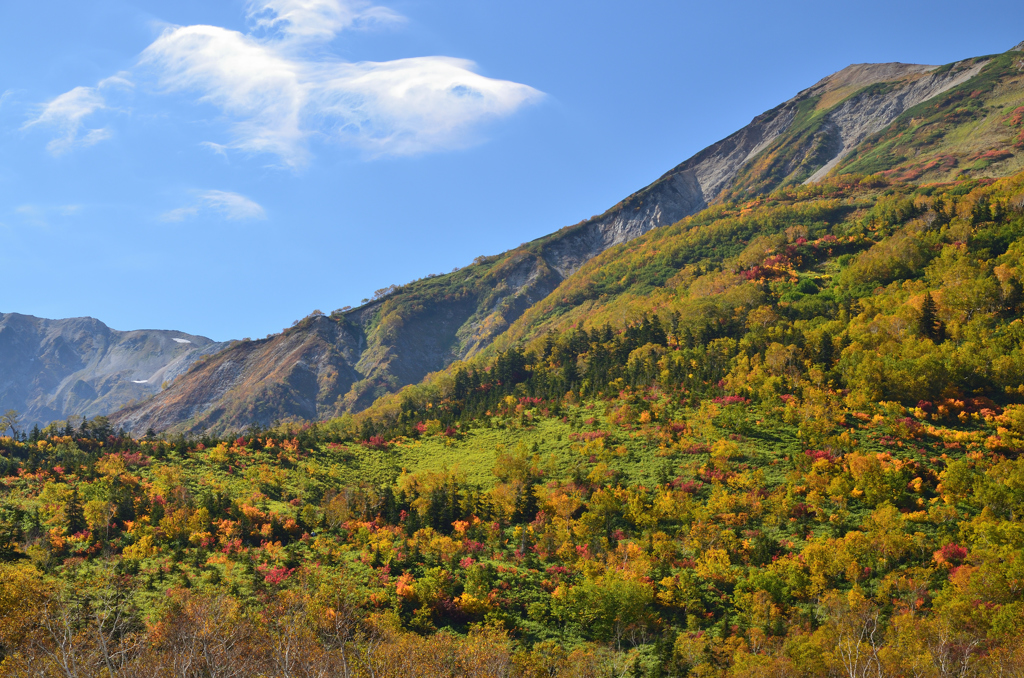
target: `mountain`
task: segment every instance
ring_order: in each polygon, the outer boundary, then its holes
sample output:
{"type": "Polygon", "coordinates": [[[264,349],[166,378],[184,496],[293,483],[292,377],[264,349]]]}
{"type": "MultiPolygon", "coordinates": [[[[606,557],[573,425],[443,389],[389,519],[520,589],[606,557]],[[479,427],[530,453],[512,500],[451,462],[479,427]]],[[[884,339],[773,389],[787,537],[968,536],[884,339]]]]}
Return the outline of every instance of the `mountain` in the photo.
{"type": "MultiPolygon", "coordinates": [[[[746,201],[724,201],[596,255],[474,357],[376,401],[367,411],[314,425],[290,424],[217,438],[134,439],[85,425],[69,437],[59,425],[22,440],[0,437],[0,628],[1,675],[62,675],[54,659],[72,656],[84,675],[103,675],[115,655],[122,675],[155,675],[181,657],[205,659],[201,675],[338,675],[358,665],[366,676],[560,676],[601,675],[829,678],[870,675],[1003,678],[1024,665],[1024,171],[999,180],[978,176],[925,185],[883,175],[842,174],[815,183],[786,185],[746,201]]],[[[195,366],[213,389],[218,375],[300,387],[314,353],[352,338],[341,314],[307,319],[278,342],[244,342],[195,366]],[[265,359],[281,373],[245,373],[245,354],[281,348],[265,359]]]]}
{"type": "MultiPolygon", "coordinates": [[[[646,445],[651,455],[634,469],[629,481],[650,487],[663,458],[682,453],[669,466],[690,471],[720,468],[714,454],[699,461],[685,455],[708,454],[710,445],[757,439],[767,450],[791,449],[796,455],[866,453],[857,429],[874,428],[882,441],[909,456],[925,454],[925,441],[939,442],[950,456],[966,454],[965,440],[996,458],[1024,458],[1024,170],[998,180],[980,177],[924,185],[878,175],[839,174],[814,184],[785,186],[747,202],[725,202],[598,255],[522,316],[484,352],[381,399],[356,416],[332,420],[309,430],[335,443],[358,443],[362,449],[348,452],[365,479],[372,459],[381,478],[399,470],[473,469],[474,483],[501,469],[500,453],[507,449],[533,450],[549,469],[548,450],[560,447],[567,452],[561,473],[587,458],[587,449],[608,451],[620,443],[646,445]],[[945,420],[965,428],[958,434],[939,434],[930,425],[945,420]],[[705,447],[675,441],[675,436],[697,435],[705,447]],[[606,437],[618,427],[625,431],[620,439],[606,437]]],[[[627,446],[612,456],[590,456],[590,462],[637,462],[627,446]]],[[[758,473],[773,471],[762,463],[750,465],[758,473]]]]}
{"type": "Polygon", "coordinates": [[[819,90],[701,211],[604,249],[565,275],[547,263],[572,228],[456,273],[388,291],[360,310],[313,314],[275,338],[237,342],[197,361],[172,387],[118,415],[169,428],[231,430],[237,421],[359,408],[355,386],[375,364],[398,383],[456,343],[473,354],[379,399],[354,415],[201,438],[111,435],[109,426],[49,427],[23,438],[0,435],[0,677],[65,675],[72,662],[85,675],[161,675],[167,665],[200,667],[187,675],[223,675],[551,676],[1004,678],[1024,675],[1024,174],[1017,155],[1024,145],[1023,55],[1015,52],[950,67],[857,67],[832,81],[835,103],[819,90]],[[509,297],[511,282],[536,291],[556,286],[506,327],[465,326],[464,317],[509,297]],[[961,83],[916,104],[942,78],[961,83]],[[898,79],[861,87],[873,70],[898,79]],[[545,264],[543,286],[528,277],[545,264]]]}
{"type": "Polygon", "coordinates": [[[372,302],[356,309],[311,315],[283,333],[262,340],[237,343],[191,369],[165,391],[113,414],[113,421],[133,431],[157,430],[222,432],[287,419],[322,419],[367,408],[375,399],[487,349],[529,310],[558,291],[583,265],[601,253],[725,201],[752,200],[780,187],[818,182],[837,173],[884,173],[891,178],[941,181],[963,176],[1005,176],[1020,169],[1022,62],[1019,50],[971,59],[940,67],[908,64],[858,64],[828,76],[781,105],[756,117],[748,126],[704,150],[598,216],[493,257],[482,257],[464,269],[385,290],[372,302]]]}
{"type": "Polygon", "coordinates": [[[89,317],[52,320],[14,313],[0,314],[0,410],[14,409],[21,413],[23,425],[43,424],[72,416],[95,417],[112,411],[130,402],[149,397],[187,370],[200,357],[217,352],[226,346],[206,338],[175,331],[141,330],[128,332],[113,330],[100,321],[89,317]]]}

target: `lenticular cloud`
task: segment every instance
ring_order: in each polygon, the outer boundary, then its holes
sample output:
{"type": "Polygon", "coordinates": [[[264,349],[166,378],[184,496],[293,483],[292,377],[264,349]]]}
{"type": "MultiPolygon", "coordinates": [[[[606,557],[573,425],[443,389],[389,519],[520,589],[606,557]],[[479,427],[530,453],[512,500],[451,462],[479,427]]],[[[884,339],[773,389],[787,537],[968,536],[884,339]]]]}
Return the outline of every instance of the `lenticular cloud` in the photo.
{"type": "Polygon", "coordinates": [[[384,62],[349,62],[323,57],[319,48],[313,57],[311,47],[330,39],[343,29],[402,20],[390,10],[365,3],[334,0],[266,0],[249,4],[249,15],[255,30],[247,34],[213,26],[169,27],[142,55],[141,64],[151,70],[164,91],[190,92],[221,110],[231,122],[232,138],[227,146],[250,152],[275,154],[285,165],[300,166],[308,160],[308,139],[315,135],[354,145],[375,154],[405,155],[464,146],[473,142],[477,124],[508,115],[544,95],[527,85],[484,77],[474,71],[474,62],[446,57],[423,57],[384,62]]]}

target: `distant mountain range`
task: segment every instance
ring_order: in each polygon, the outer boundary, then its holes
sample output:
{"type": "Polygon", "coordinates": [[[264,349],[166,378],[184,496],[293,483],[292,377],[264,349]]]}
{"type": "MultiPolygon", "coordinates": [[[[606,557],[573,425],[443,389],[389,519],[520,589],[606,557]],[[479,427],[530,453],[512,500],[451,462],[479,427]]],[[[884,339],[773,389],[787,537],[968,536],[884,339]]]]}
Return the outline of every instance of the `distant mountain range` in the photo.
{"type": "MultiPolygon", "coordinates": [[[[158,352],[142,367],[123,359],[103,361],[108,349],[81,349],[65,368],[35,373],[28,366],[58,351],[43,340],[49,330],[35,330],[38,341],[24,341],[25,350],[8,350],[4,330],[0,328],[0,407],[12,407],[39,421],[75,414],[110,413],[113,422],[132,431],[222,432],[287,419],[316,420],[365,409],[378,397],[421,381],[426,375],[488,350],[518,319],[553,294],[587,262],[603,252],[724,201],[752,200],[782,186],[816,182],[838,173],[875,174],[920,182],[943,182],[963,175],[1001,177],[1024,169],[1024,134],[1009,111],[1024,104],[1024,56],[1019,47],[1001,55],[975,58],[940,67],[908,64],[858,64],[835,73],[753,120],[746,128],[707,148],[601,214],[504,253],[480,259],[459,271],[406,284],[359,308],[305,318],[290,329],[266,339],[220,344],[171,332],[164,335],[194,340],[191,349],[158,352]],[[173,382],[163,390],[153,380],[173,382]]],[[[31,320],[40,328],[75,322],[31,320]]],[[[122,344],[108,338],[102,347],[122,344]]],[[[163,334],[143,332],[154,341],[163,334]]]]}
{"type": "Polygon", "coordinates": [[[200,357],[218,352],[227,345],[204,337],[173,331],[152,330],[118,331],[93,318],[51,320],[13,313],[0,314],[0,410],[16,409],[21,413],[23,425],[43,424],[72,416],[93,417],[109,413],[131,402],[149,397],[182,374],[200,357]]]}

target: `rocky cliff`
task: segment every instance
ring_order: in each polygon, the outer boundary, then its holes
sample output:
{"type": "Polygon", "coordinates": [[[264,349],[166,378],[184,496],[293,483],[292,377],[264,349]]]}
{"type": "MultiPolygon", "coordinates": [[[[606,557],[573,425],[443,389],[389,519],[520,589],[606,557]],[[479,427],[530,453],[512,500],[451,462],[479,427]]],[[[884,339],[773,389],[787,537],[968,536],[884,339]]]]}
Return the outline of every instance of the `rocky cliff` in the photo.
{"type": "Polygon", "coordinates": [[[269,339],[233,342],[227,349],[200,359],[184,377],[155,397],[126,407],[112,417],[114,423],[136,432],[149,430],[215,430],[240,429],[252,422],[265,423],[286,419],[316,420],[334,413],[334,404],[359,377],[352,366],[358,358],[358,352],[352,348],[360,343],[360,329],[340,317],[311,316],[295,326],[269,339]]]}

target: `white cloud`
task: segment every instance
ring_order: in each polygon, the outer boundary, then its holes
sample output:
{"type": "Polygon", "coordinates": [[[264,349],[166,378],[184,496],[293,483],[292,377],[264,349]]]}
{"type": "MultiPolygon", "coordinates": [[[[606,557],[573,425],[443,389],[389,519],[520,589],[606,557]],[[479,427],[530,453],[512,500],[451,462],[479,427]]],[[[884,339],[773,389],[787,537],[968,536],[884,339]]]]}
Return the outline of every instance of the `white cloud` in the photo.
{"type": "Polygon", "coordinates": [[[233,129],[235,140],[229,146],[251,152],[265,152],[279,155],[287,164],[296,165],[305,161],[304,134],[300,127],[300,114],[306,98],[294,64],[255,40],[238,32],[212,26],[191,26],[169,29],[143,53],[142,63],[156,68],[161,86],[172,91],[192,91],[201,93],[200,100],[215,105],[234,120],[233,129]]]}
{"type": "Polygon", "coordinates": [[[481,121],[503,117],[542,96],[539,92],[525,85],[487,78],[473,72],[474,62],[448,57],[419,57],[380,63],[367,62],[320,68],[308,93],[318,116],[335,124],[329,133],[339,139],[382,153],[402,155],[463,146],[473,141],[472,126],[481,121]]]}
{"type": "Polygon", "coordinates": [[[45,216],[44,211],[35,205],[29,204],[25,204],[16,207],[15,212],[19,214],[26,223],[33,226],[42,227],[49,226],[45,216]]]}
{"type": "Polygon", "coordinates": [[[189,205],[171,210],[161,215],[161,220],[168,222],[176,222],[197,216],[202,212],[212,212],[220,215],[227,220],[262,220],[267,218],[264,208],[254,201],[237,193],[215,190],[208,190],[198,193],[196,201],[189,205]]]}
{"type": "Polygon", "coordinates": [[[134,88],[134,82],[130,81],[131,74],[126,71],[122,71],[112,76],[111,76],[102,80],[98,83],[97,87],[101,89],[112,87],[130,88],[134,88]]]}
{"type": "Polygon", "coordinates": [[[475,72],[474,62],[446,57],[423,57],[384,62],[351,63],[327,57],[308,43],[328,41],[344,29],[401,20],[393,11],[364,2],[337,0],[261,0],[249,4],[249,17],[269,35],[247,34],[213,26],[170,27],[142,53],[141,64],[152,69],[161,86],[169,91],[198,93],[200,101],[217,106],[231,122],[232,140],[218,147],[276,155],[286,166],[301,167],[309,158],[308,139],[315,135],[354,145],[375,154],[405,155],[464,146],[475,141],[474,125],[506,116],[525,105],[541,99],[542,93],[526,85],[484,77],[475,72]]]}
{"type": "Polygon", "coordinates": [[[377,6],[363,0],[251,0],[247,7],[249,18],[260,28],[270,31],[279,31],[288,38],[295,40],[330,41],[341,30],[402,22],[405,18],[385,7],[377,6]]]}
{"type": "Polygon", "coordinates": [[[231,220],[266,219],[265,209],[257,203],[239,194],[225,191],[211,190],[203,193],[201,199],[207,207],[231,220]]]}
{"type": "Polygon", "coordinates": [[[204,141],[199,144],[200,146],[208,148],[216,154],[227,158],[227,147],[221,144],[213,142],[208,141],[204,141]]]}
{"type": "Polygon", "coordinates": [[[141,53],[136,74],[123,72],[102,81],[95,88],[79,87],[48,103],[39,117],[25,125],[49,124],[62,132],[49,146],[54,153],[97,143],[111,134],[107,128],[83,131],[83,118],[108,107],[100,90],[133,87],[137,77],[153,77],[161,91],[191,94],[220,110],[230,127],[230,139],[203,142],[215,151],[235,150],[276,156],[285,166],[300,167],[309,162],[309,139],[316,137],[354,146],[374,155],[405,155],[463,147],[478,141],[478,124],[507,116],[544,95],[527,85],[480,76],[471,61],[440,56],[419,57],[383,62],[346,62],[325,53],[325,45],[342,32],[405,21],[398,13],[365,0],[248,0],[245,11],[253,28],[248,34],[210,25],[172,26],[141,53]]]}
{"type": "Polygon", "coordinates": [[[14,208],[15,212],[20,215],[24,222],[30,225],[41,227],[48,227],[50,224],[50,218],[55,215],[62,217],[72,217],[82,212],[83,206],[78,204],[58,205],[46,205],[24,204],[14,208]]]}
{"type": "Polygon", "coordinates": [[[134,87],[129,73],[122,71],[99,82],[96,87],[76,87],[41,106],[37,117],[25,123],[22,130],[37,125],[54,127],[59,135],[48,143],[47,148],[55,155],[59,155],[76,147],[88,147],[112,137],[112,131],[108,128],[85,129],[84,119],[96,112],[110,109],[104,96],[100,91],[112,88],[130,89],[134,87]]]}
{"type": "Polygon", "coordinates": [[[164,213],[160,217],[161,220],[167,222],[178,222],[197,215],[199,211],[199,207],[194,205],[190,206],[177,208],[164,213]]]}
{"type": "Polygon", "coordinates": [[[48,143],[47,148],[55,155],[59,155],[77,146],[89,146],[110,137],[110,131],[104,128],[89,129],[83,134],[84,118],[99,110],[107,108],[105,100],[96,87],[76,87],[45,104],[36,118],[25,123],[23,129],[36,125],[55,127],[59,135],[48,143]]]}

